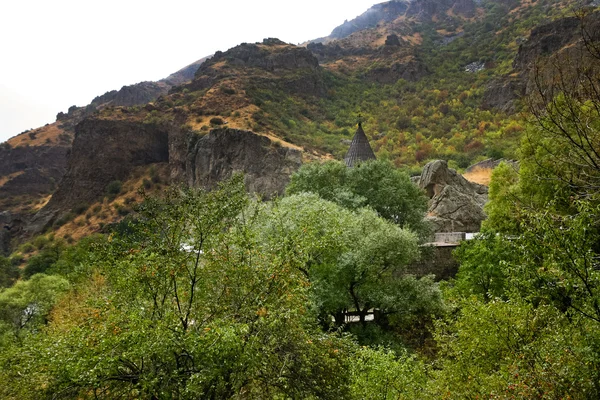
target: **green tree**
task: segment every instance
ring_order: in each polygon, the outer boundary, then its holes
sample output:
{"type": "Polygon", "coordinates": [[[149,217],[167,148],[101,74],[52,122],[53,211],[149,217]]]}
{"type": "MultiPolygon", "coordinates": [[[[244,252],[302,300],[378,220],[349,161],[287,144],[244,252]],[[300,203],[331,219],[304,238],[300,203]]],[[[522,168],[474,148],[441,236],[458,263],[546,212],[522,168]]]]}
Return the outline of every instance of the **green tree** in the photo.
{"type": "Polygon", "coordinates": [[[333,316],[339,324],[343,324],[343,310],[354,309],[363,323],[369,310],[376,307],[380,316],[402,325],[414,319],[437,312],[441,309],[441,297],[436,285],[427,277],[418,280],[406,274],[406,266],[418,257],[418,242],[415,234],[379,217],[376,213],[368,209],[349,210],[311,194],[303,193],[282,198],[268,213],[267,224],[263,231],[269,246],[276,246],[284,251],[290,249],[302,262],[297,266],[311,283],[311,291],[322,319],[325,323],[333,316]]]}
{"type": "Polygon", "coordinates": [[[20,281],[11,287],[0,291],[0,333],[6,337],[8,335],[20,340],[24,332],[30,332],[38,328],[46,322],[46,318],[58,296],[64,293],[69,287],[69,283],[64,278],[53,276],[49,276],[42,274],[33,275],[28,281],[20,281]]]}
{"type": "Polygon", "coordinates": [[[493,298],[503,296],[506,288],[506,263],[513,261],[515,253],[511,241],[493,232],[486,232],[478,235],[474,240],[463,242],[453,254],[461,265],[456,277],[457,287],[466,298],[471,294],[481,294],[486,302],[493,298]]]}
{"type": "Polygon", "coordinates": [[[66,246],[62,240],[57,240],[46,246],[36,255],[31,257],[28,261],[23,272],[24,277],[28,278],[39,273],[44,273],[56,263],[59,259],[66,246]]]}
{"type": "Polygon", "coordinates": [[[0,289],[3,288],[12,286],[16,281],[19,277],[20,273],[18,267],[12,263],[10,259],[2,256],[0,256],[0,289]]]}
{"type": "Polygon", "coordinates": [[[384,161],[371,161],[363,163],[354,168],[347,168],[342,162],[331,161],[320,164],[316,163],[305,164],[293,175],[287,189],[287,195],[305,192],[314,193],[327,200],[332,201],[346,208],[353,209],[367,206],[372,208],[381,216],[400,226],[409,228],[421,235],[426,235],[427,229],[423,220],[427,205],[427,198],[421,190],[411,182],[407,174],[395,168],[391,163],[384,161]]]}

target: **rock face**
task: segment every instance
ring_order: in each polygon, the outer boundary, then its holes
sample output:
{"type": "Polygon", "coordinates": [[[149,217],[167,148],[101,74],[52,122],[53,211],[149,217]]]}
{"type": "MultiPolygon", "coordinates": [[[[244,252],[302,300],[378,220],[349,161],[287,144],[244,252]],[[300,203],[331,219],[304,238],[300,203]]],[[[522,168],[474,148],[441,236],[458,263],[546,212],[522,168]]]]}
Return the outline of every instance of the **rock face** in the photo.
{"type": "Polygon", "coordinates": [[[252,80],[278,80],[290,93],[311,96],[323,96],[326,92],[317,58],[306,48],[287,44],[277,39],[269,38],[260,43],[251,44],[245,43],[223,52],[219,51],[211,58],[203,63],[198,69],[194,79],[189,85],[180,87],[174,90],[181,90],[187,88],[193,91],[206,89],[211,87],[228,76],[233,75],[235,70],[246,75],[252,80]],[[264,76],[264,72],[270,73],[270,76],[264,76]],[[255,73],[253,69],[259,70],[261,73],[255,73]]]}
{"type": "Polygon", "coordinates": [[[427,219],[433,223],[435,232],[478,232],[482,222],[486,217],[483,207],[487,200],[488,187],[468,181],[454,170],[449,168],[446,161],[438,160],[426,164],[418,183],[421,188],[425,190],[430,200],[427,219]]]}
{"type": "Polygon", "coordinates": [[[291,174],[299,168],[302,162],[301,150],[282,146],[266,137],[247,131],[224,128],[212,130],[208,135],[201,136],[196,133],[182,130],[171,124],[150,124],[139,121],[106,119],[89,117],[76,126],[76,133],[65,176],[48,204],[36,214],[27,226],[26,234],[31,235],[40,232],[53,221],[81,203],[92,203],[103,196],[109,183],[116,180],[126,181],[135,167],[157,163],[169,162],[172,183],[184,183],[197,187],[212,188],[220,181],[229,177],[236,172],[244,173],[248,191],[268,197],[283,193],[291,174]]]}
{"type": "Polygon", "coordinates": [[[93,99],[91,103],[95,108],[97,108],[109,105],[114,106],[132,106],[144,104],[153,101],[161,95],[167,94],[171,86],[163,82],[141,82],[133,85],[124,86],[119,90],[114,90],[106,93],[93,99]]]}
{"type": "Polygon", "coordinates": [[[198,186],[208,188],[214,187],[219,181],[229,178],[234,172],[243,172],[245,176],[245,182],[249,192],[262,194],[268,198],[274,195],[283,193],[291,174],[299,168],[302,162],[301,152],[295,149],[281,146],[268,138],[249,131],[223,128],[213,130],[207,135],[191,142],[187,158],[186,169],[187,182],[191,186],[198,186]]]}
{"type": "Polygon", "coordinates": [[[583,20],[577,17],[571,17],[561,18],[546,24],[541,25],[532,30],[528,39],[521,42],[518,52],[513,62],[514,71],[510,74],[496,79],[487,87],[483,96],[482,109],[495,109],[509,113],[516,112],[515,102],[535,90],[534,75],[540,73],[535,70],[539,67],[545,67],[549,64],[545,59],[553,57],[559,59],[564,58],[567,62],[570,57],[577,60],[577,51],[584,47],[582,43],[582,27],[589,41],[600,41],[600,12],[594,12],[586,16],[583,20]]]}
{"type": "Polygon", "coordinates": [[[481,107],[486,110],[493,109],[499,110],[510,114],[516,112],[516,107],[515,102],[526,94],[526,85],[524,81],[518,77],[505,77],[498,79],[496,79],[487,86],[483,96],[481,107]]]}
{"type": "Polygon", "coordinates": [[[11,177],[0,186],[0,199],[25,195],[35,195],[51,193],[55,188],[65,171],[65,163],[68,147],[64,146],[21,146],[13,148],[7,145],[0,147],[0,176],[11,177]]]}
{"type": "Polygon", "coordinates": [[[372,68],[365,73],[365,78],[370,81],[385,84],[392,84],[396,82],[400,79],[415,82],[427,75],[428,75],[429,71],[426,64],[417,59],[414,59],[406,63],[395,63],[388,67],[384,67],[372,68]]]}
{"type": "Polygon", "coordinates": [[[11,231],[14,231],[13,220],[11,213],[7,212],[0,212],[0,256],[6,256],[10,254],[11,231]]]}
{"type": "Polygon", "coordinates": [[[364,13],[350,21],[346,21],[341,25],[335,28],[328,38],[341,39],[346,37],[357,31],[375,27],[380,21],[390,22],[402,15],[407,11],[409,3],[402,1],[391,1],[386,3],[376,4],[364,13]]]}
{"type": "Polygon", "coordinates": [[[575,17],[568,17],[559,19],[550,23],[542,25],[532,30],[528,40],[519,46],[519,51],[513,63],[513,68],[519,71],[525,71],[531,69],[539,57],[550,55],[560,50],[566,45],[577,41],[581,34],[580,27],[580,20],[575,17]]]}
{"type": "Polygon", "coordinates": [[[168,161],[168,136],[167,131],[164,127],[153,124],[116,120],[108,120],[96,118],[87,118],[76,127],[76,133],[68,163],[67,171],[59,187],[46,207],[50,210],[54,208],[64,210],[80,203],[93,201],[103,194],[108,183],[115,180],[126,180],[133,167],[137,166],[168,161]]]}

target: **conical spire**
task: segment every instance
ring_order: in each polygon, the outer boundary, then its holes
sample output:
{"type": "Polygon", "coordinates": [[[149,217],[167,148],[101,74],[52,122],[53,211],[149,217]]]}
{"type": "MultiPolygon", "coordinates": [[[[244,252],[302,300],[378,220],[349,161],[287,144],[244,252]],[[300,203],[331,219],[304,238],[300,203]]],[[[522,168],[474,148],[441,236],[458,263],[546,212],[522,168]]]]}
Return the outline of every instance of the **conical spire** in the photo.
{"type": "Polygon", "coordinates": [[[376,159],[375,155],[363,130],[361,122],[359,122],[358,127],[349,149],[346,155],[344,160],[347,167],[352,167],[361,162],[372,160],[376,159]]]}

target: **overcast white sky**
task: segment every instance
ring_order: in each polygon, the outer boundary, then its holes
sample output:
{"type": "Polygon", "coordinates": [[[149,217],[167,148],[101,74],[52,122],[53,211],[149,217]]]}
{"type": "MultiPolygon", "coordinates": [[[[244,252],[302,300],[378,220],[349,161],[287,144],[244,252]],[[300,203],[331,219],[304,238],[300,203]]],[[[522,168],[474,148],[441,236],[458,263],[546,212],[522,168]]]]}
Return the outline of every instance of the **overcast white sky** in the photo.
{"type": "Polygon", "coordinates": [[[225,50],[243,42],[256,42],[268,37],[276,37],[286,42],[297,43],[327,35],[346,19],[352,19],[382,0],[305,0],[301,1],[267,0],[244,1],[240,0],[197,1],[177,0],[162,1],[144,0],[105,0],[99,1],[65,0],[1,0],[0,5],[0,142],[27,129],[35,128],[54,121],[56,114],[72,105],[85,106],[96,96],[125,85],[147,80],[159,80],[196,60],[220,50],[225,50]]]}

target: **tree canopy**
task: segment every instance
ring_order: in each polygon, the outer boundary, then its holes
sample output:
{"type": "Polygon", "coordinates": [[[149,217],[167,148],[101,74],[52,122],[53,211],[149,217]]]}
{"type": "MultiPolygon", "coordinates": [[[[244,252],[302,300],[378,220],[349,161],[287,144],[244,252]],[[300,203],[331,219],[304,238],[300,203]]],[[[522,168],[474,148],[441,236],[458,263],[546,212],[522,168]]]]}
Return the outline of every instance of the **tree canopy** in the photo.
{"type": "Polygon", "coordinates": [[[305,192],[315,193],[322,198],[336,203],[342,206],[353,210],[367,206],[372,208],[382,217],[420,234],[424,234],[426,230],[423,220],[427,205],[427,199],[423,192],[412,182],[407,174],[396,168],[389,162],[376,160],[362,163],[352,168],[347,168],[342,162],[330,161],[323,163],[311,163],[303,165],[292,177],[287,189],[287,194],[295,194],[305,192]]]}

